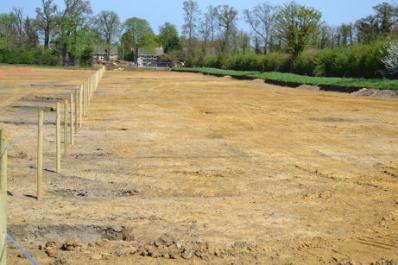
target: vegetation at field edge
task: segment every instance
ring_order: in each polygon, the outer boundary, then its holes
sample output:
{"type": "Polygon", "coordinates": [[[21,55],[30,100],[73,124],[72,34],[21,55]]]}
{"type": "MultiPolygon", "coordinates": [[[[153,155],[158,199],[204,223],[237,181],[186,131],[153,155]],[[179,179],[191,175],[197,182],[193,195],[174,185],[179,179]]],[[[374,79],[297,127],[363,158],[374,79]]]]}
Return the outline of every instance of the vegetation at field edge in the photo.
{"type": "Polygon", "coordinates": [[[351,78],[323,77],[316,77],[293,74],[289,73],[271,72],[242,71],[228,70],[213,68],[175,68],[174,71],[200,73],[221,76],[230,76],[235,78],[250,79],[261,79],[268,81],[299,85],[301,84],[325,86],[332,86],[348,88],[368,88],[386,90],[398,90],[398,80],[371,79],[351,78]]]}

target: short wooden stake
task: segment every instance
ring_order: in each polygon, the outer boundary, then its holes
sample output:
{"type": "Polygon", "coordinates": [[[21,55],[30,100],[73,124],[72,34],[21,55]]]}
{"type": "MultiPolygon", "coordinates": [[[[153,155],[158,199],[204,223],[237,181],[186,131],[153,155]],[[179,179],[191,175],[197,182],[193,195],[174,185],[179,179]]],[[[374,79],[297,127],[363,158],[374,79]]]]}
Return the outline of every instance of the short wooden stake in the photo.
{"type": "Polygon", "coordinates": [[[74,108],[75,110],[74,103],[74,98],[73,94],[70,94],[70,131],[69,135],[70,137],[70,141],[71,145],[74,145],[74,113],[74,108]]]}
{"type": "Polygon", "coordinates": [[[68,130],[69,124],[68,126],[69,121],[68,114],[68,101],[66,98],[64,101],[64,157],[67,157],[68,153],[68,130]]]}
{"type": "Polygon", "coordinates": [[[43,184],[43,132],[44,116],[44,112],[40,107],[38,110],[38,132],[37,153],[37,200],[39,200],[43,197],[44,193],[43,184]]]}
{"type": "Polygon", "coordinates": [[[0,253],[2,253],[0,256],[0,265],[6,265],[7,249],[7,241],[6,237],[7,233],[7,178],[8,156],[8,141],[5,129],[0,129],[0,253]]]}
{"type": "Polygon", "coordinates": [[[61,171],[61,105],[58,101],[56,104],[56,172],[59,174],[61,171]]]}

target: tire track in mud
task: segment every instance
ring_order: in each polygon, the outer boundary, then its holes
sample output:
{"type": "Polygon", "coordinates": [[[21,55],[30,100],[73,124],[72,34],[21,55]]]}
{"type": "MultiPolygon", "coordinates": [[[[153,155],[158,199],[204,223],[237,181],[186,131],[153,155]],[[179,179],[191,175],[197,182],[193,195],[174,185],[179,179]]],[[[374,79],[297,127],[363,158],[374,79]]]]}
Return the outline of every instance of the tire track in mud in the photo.
{"type": "Polygon", "coordinates": [[[341,182],[349,184],[355,184],[361,186],[365,186],[370,187],[387,192],[394,192],[394,190],[388,187],[383,186],[376,184],[362,181],[357,179],[358,180],[353,180],[345,178],[340,178],[336,176],[330,174],[326,174],[321,172],[317,169],[311,169],[300,166],[296,164],[295,163],[294,167],[306,173],[308,173],[314,176],[330,180],[335,181],[341,182]]]}

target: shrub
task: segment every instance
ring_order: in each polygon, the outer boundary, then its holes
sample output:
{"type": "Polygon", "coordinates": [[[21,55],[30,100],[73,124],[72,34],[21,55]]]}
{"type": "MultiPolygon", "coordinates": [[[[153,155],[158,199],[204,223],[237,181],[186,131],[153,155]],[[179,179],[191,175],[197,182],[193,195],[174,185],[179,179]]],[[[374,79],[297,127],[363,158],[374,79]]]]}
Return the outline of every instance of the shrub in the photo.
{"type": "Polygon", "coordinates": [[[240,70],[250,71],[254,71],[258,70],[262,67],[261,62],[261,58],[260,56],[253,53],[249,53],[251,54],[242,54],[230,56],[226,59],[223,66],[227,69],[240,70]]]}
{"type": "Polygon", "coordinates": [[[387,52],[382,42],[378,42],[370,45],[364,45],[358,44],[351,47],[329,48],[320,50],[314,49],[308,49],[304,51],[293,61],[291,55],[284,53],[273,53],[265,55],[259,55],[252,53],[243,55],[239,54],[231,55],[224,57],[209,56],[204,58],[200,58],[195,61],[191,59],[189,66],[198,66],[245,71],[278,72],[290,72],[304,75],[326,77],[350,77],[373,78],[382,77],[385,67],[383,64],[383,59],[387,52]]]}
{"type": "Polygon", "coordinates": [[[10,50],[0,50],[0,63],[17,64],[28,64],[51,65],[57,65],[57,58],[51,51],[47,50],[38,49],[34,50],[19,50],[14,49],[10,50]]]}
{"type": "Polygon", "coordinates": [[[320,50],[312,49],[307,49],[298,56],[294,62],[292,71],[295,73],[305,75],[313,75],[316,67],[315,58],[318,54],[320,50]]]}
{"type": "Polygon", "coordinates": [[[262,61],[262,71],[271,71],[288,72],[291,70],[292,58],[289,54],[281,53],[273,53],[263,56],[262,61]]]}

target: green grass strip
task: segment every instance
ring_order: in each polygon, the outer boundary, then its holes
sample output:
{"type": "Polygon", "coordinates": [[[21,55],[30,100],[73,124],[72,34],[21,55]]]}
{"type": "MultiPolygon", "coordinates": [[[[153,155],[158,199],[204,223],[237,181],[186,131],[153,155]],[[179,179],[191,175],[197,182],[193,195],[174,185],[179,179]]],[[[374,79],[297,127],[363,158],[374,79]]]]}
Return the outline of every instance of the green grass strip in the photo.
{"type": "Polygon", "coordinates": [[[262,79],[266,81],[270,81],[295,84],[302,84],[324,86],[332,86],[346,88],[356,88],[360,89],[362,88],[386,90],[398,90],[398,80],[380,79],[343,78],[333,77],[315,77],[293,74],[289,73],[271,72],[241,71],[217,69],[218,68],[177,68],[172,71],[187,72],[200,73],[221,76],[229,76],[238,78],[257,79],[262,79]]]}

